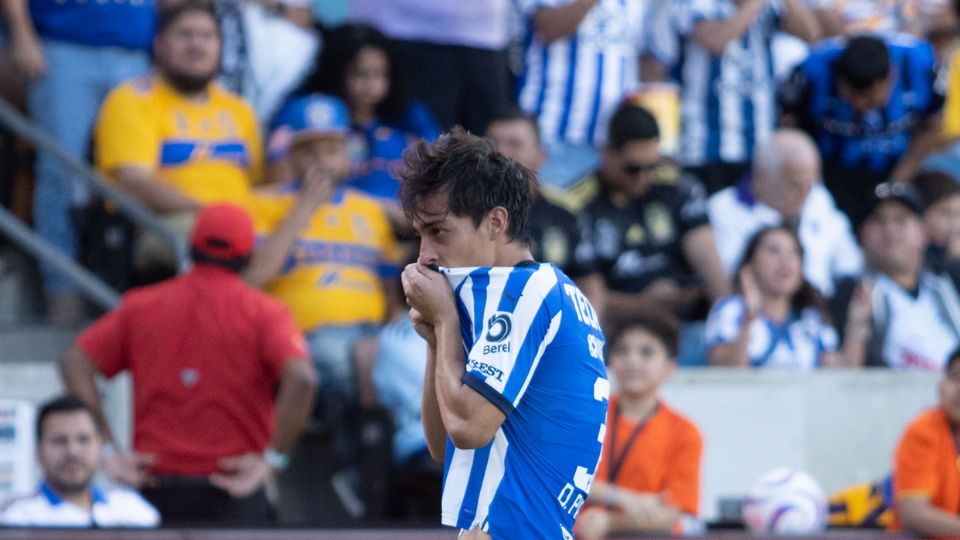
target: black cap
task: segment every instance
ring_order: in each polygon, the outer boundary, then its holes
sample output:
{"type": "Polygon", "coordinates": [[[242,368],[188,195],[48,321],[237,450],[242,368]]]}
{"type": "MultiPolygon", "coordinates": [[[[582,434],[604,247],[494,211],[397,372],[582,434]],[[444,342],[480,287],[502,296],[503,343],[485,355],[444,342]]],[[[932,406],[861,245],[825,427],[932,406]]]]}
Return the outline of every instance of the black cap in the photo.
{"type": "Polygon", "coordinates": [[[924,205],[919,193],[911,184],[900,182],[884,182],[876,186],[868,196],[868,207],[867,219],[875,211],[880,204],[890,201],[898,202],[906,207],[918,216],[922,216],[924,209],[924,205]]]}

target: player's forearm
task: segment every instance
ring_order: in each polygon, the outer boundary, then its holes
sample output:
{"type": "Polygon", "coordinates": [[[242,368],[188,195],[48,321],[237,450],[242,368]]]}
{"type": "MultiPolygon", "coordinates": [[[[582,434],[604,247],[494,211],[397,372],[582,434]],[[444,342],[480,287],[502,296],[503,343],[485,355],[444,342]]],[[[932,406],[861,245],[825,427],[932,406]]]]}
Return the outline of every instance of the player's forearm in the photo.
{"type": "Polygon", "coordinates": [[[443,424],[436,393],[436,349],[428,346],[427,360],[424,376],[423,392],[421,402],[421,418],[427,444],[431,457],[439,463],[443,464],[446,444],[446,433],[443,424]]]}
{"type": "Polygon", "coordinates": [[[703,47],[712,54],[718,56],[722,54],[728,44],[744,35],[753,23],[767,0],[745,0],[733,16],[723,20],[707,20],[699,22],[694,29],[692,37],[695,42],[703,47]]]}
{"type": "Polygon", "coordinates": [[[301,432],[308,421],[312,410],[317,384],[317,377],[309,360],[305,358],[290,360],[284,365],[284,371],[277,396],[276,409],[276,427],[271,442],[271,447],[279,453],[286,454],[292,450],[301,432]]]}
{"type": "Polygon", "coordinates": [[[916,131],[908,148],[895,167],[891,172],[890,177],[891,181],[909,182],[917,172],[923,159],[932,153],[942,144],[941,123],[937,118],[916,131]]]}
{"type": "Polygon", "coordinates": [[[95,378],[98,370],[83,351],[75,346],[70,348],[62,359],[59,366],[61,378],[67,393],[76,396],[89,407],[97,424],[104,443],[111,443],[115,440],[103,411],[101,397],[96,385],[95,378]]]}

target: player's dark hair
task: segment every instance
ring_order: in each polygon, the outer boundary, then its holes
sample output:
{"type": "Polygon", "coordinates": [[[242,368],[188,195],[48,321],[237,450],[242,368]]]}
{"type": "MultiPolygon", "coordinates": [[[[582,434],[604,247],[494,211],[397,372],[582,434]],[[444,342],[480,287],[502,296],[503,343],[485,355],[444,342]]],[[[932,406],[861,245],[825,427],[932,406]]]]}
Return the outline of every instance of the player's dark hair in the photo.
{"type": "Polygon", "coordinates": [[[914,176],[910,183],[915,187],[917,192],[922,200],[924,208],[928,209],[939,202],[952,196],[960,194],[960,184],[950,175],[940,171],[931,170],[920,172],[914,176]]]}
{"type": "Polygon", "coordinates": [[[487,124],[489,130],[489,126],[497,122],[508,122],[521,121],[527,123],[531,128],[535,136],[537,144],[541,144],[541,135],[537,119],[534,115],[525,112],[515,106],[510,106],[496,111],[487,124]]]}
{"type": "Polygon", "coordinates": [[[405,77],[408,71],[404,68],[392,42],[376,28],[363,24],[344,24],[324,33],[324,42],[313,68],[293,94],[302,95],[321,93],[336,96],[348,102],[346,85],[348,71],[362,49],[369,48],[382,52],[387,57],[389,89],[384,99],[376,105],[375,110],[377,117],[384,122],[397,125],[402,123],[408,110],[410,99],[405,77]]]}
{"type": "Polygon", "coordinates": [[[610,120],[608,130],[607,146],[615,150],[622,149],[626,144],[636,141],[646,141],[658,139],[660,135],[659,127],[656,118],[644,107],[625,101],[617,107],[610,120]]]}
{"type": "MultiPolygon", "coordinates": [[[[734,293],[742,294],[738,277],[745,266],[752,261],[762,241],[767,235],[778,231],[787,233],[792,239],[799,252],[802,271],[805,255],[803,246],[796,232],[790,227],[783,225],[763,227],[755,233],[749,240],[734,274],[733,285],[734,293]]],[[[803,276],[800,287],[791,299],[791,310],[798,313],[808,308],[813,308],[820,314],[825,323],[830,324],[831,319],[827,304],[821,293],[803,276]]]]}
{"type": "Polygon", "coordinates": [[[671,318],[654,314],[635,314],[630,316],[620,317],[614,315],[607,322],[605,326],[607,357],[625,333],[634,330],[643,330],[650,333],[665,347],[671,360],[676,360],[679,348],[679,325],[671,318]]]}
{"type": "Polygon", "coordinates": [[[401,206],[408,219],[420,218],[422,201],[433,195],[445,192],[449,211],[455,216],[469,216],[477,227],[490,210],[498,206],[505,208],[509,216],[507,234],[510,240],[529,245],[531,240],[527,222],[531,203],[531,187],[537,182],[531,171],[498,151],[492,141],[470,134],[458,126],[431,144],[422,139],[404,152],[405,167],[401,174],[399,197],[401,206]]]}
{"type": "Polygon", "coordinates": [[[834,72],[836,77],[844,81],[856,90],[865,90],[877,83],[886,80],[890,74],[891,68],[890,55],[886,43],[880,38],[874,36],[862,35],[851,38],[834,64],[834,72]]]}
{"type": "Polygon", "coordinates": [[[45,403],[41,406],[37,415],[35,427],[37,441],[42,438],[44,423],[47,417],[54,414],[69,413],[80,411],[84,411],[93,416],[92,411],[89,406],[78,397],[71,395],[66,395],[54,399],[45,403]]]}
{"type": "Polygon", "coordinates": [[[168,28],[174,24],[182,17],[188,14],[196,12],[207,14],[216,24],[218,33],[220,32],[219,20],[217,16],[212,2],[201,0],[186,0],[182,2],[176,2],[157,11],[155,35],[162,35],[168,28]]]}

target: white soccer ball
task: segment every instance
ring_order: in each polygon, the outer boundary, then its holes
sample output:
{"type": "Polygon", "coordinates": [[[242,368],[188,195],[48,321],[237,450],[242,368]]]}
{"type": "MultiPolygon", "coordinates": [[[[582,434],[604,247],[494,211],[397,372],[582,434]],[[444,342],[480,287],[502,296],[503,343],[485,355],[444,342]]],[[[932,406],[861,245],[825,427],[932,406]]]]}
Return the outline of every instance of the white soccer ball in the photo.
{"type": "Polygon", "coordinates": [[[778,468],[762,475],[751,487],[743,504],[743,517],[748,529],[755,534],[780,535],[808,535],[822,533],[825,529],[828,513],[827,499],[823,491],[815,479],[804,471],[791,468],[778,468]]]}

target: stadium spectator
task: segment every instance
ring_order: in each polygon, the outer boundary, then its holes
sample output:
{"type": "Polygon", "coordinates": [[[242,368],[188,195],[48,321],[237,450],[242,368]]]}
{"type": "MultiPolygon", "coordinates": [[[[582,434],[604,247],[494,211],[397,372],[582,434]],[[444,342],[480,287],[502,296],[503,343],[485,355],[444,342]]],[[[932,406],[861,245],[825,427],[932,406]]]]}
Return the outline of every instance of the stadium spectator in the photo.
{"type": "Polygon", "coordinates": [[[957,512],[960,502],[960,474],[957,467],[956,434],[960,424],[960,350],[955,350],[947,357],[938,390],[938,405],[921,413],[906,427],[896,448],[893,466],[894,518],[889,530],[897,532],[904,531],[917,536],[947,538],[960,536],[960,517],[957,512]]]}
{"type": "Polygon", "coordinates": [[[819,20],[825,37],[843,35],[849,36],[868,33],[890,35],[898,33],[909,33],[922,37],[932,22],[946,10],[949,0],[808,0],[819,20]]]}
{"type": "Polygon", "coordinates": [[[424,429],[432,458],[445,462],[442,507],[442,524],[462,529],[461,538],[571,538],[576,513],[586,499],[600,453],[609,388],[602,360],[602,334],[596,312],[575,285],[552,265],[531,261],[527,228],[530,188],[535,179],[531,171],[499,153],[490,141],[457,130],[430,145],[422,141],[408,154],[399,199],[421,237],[418,263],[408,265],[400,276],[416,330],[429,343],[422,406],[424,429]]]}
{"type": "Polygon", "coordinates": [[[605,313],[632,314],[652,310],[689,318],[696,302],[705,296],[712,301],[728,293],[729,285],[717,252],[712,230],[707,218],[707,202],[701,185],[693,178],[661,160],[658,128],[655,118],[644,108],[623,102],[612,117],[600,167],[595,174],[599,188],[581,212],[588,226],[589,238],[596,252],[597,266],[604,278],[606,290],[604,297],[605,313]]]}
{"type": "Polygon", "coordinates": [[[336,97],[314,94],[290,102],[279,122],[291,133],[290,162],[295,180],[257,195],[263,241],[256,251],[246,275],[249,282],[268,291],[291,309],[299,327],[306,335],[312,359],[321,377],[320,402],[327,425],[334,430],[336,452],[343,475],[333,478],[339,494],[346,493],[360,481],[353,466],[357,453],[350,443],[348,409],[357,403],[357,384],[350,352],[355,340],[374,334],[382,323],[399,310],[396,302],[399,253],[386,213],[374,199],[343,184],[350,169],[346,138],[350,125],[346,106],[336,97]]]}
{"type": "Polygon", "coordinates": [[[604,449],[586,508],[579,517],[576,531],[586,540],[594,540],[625,533],[666,532],[696,534],[703,529],[697,518],[699,513],[700,473],[703,442],[700,432],[693,423],[664,403],[660,395],[660,388],[676,369],[678,329],[663,318],[639,317],[620,321],[609,334],[607,363],[617,383],[609,404],[604,449]]]}
{"type": "MultiPolygon", "coordinates": [[[[238,97],[226,91],[214,81],[219,71],[221,38],[214,13],[209,5],[190,0],[164,9],[159,13],[154,48],[155,71],[124,83],[113,90],[103,104],[94,132],[94,147],[97,168],[150,209],[159,214],[182,236],[188,235],[197,211],[206,203],[231,202],[243,205],[250,204],[250,185],[261,177],[262,151],[258,123],[251,108],[238,97]]],[[[139,251],[137,266],[143,268],[158,264],[169,264],[172,259],[170,248],[156,240],[153,247],[145,238],[139,251]]]]}
{"type": "MultiPolygon", "coordinates": [[[[583,228],[576,217],[568,210],[548,200],[549,191],[538,182],[532,187],[533,203],[530,210],[528,226],[533,240],[531,248],[535,260],[554,264],[570,277],[587,296],[598,313],[603,313],[603,285],[602,278],[596,268],[593,247],[586,239],[583,228]]],[[[535,118],[515,108],[505,110],[494,116],[485,135],[494,142],[501,153],[516,160],[534,173],[538,172],[545,159],[545,152],[539,134],[539,129],[535,118]]]]}
{"type": "Polygon", "coordinates": [[[865,219],[870,191],[878,184],[887,180],[906,181],[912,177],[922,159],[939,139],[937,112],[942,101],[934,89],[934,53],[929,43],[903,35],[886,38],[867,36],[829,40],[818,45],[780,88],[779,97],[783,111],[782,124],[797,127],[809,133],[817,143],[823,160],[824,182],[841,210],[846,213],[856,228],[865,219]]]}
{"type": "Polygon", "coordinates": [[[490,118],[495,112],[511,104],[513,92],[507,52],[510,35],[509,25],[512,6],[509,0],[493,0],[482,2],[437,2],[433,0],[351,0],[349,19],[353,21],[368,23],[378,28],[395,41],[396,50],[402,63],[406,67],[412,96],[427,105],[440,128],[445,130],[460,124],[472,133],[483,133],[490,118]]]}
{"type": "MultiPolygon", "coordinates": [[[[321,54],[313,71],[295,93],[295,99],[309,94],[318,93],[339,97],[346,103],[350,114],[351,130],[347,139],[351,162],[349,185],[383,202],[394,225],[407,224],[397,204],[398,170],[402,165],[402,153],[411,138],[435,139],[439,134],[439,129],[426,106],[409,98],[406,86],[406,71],[387,39],[376,29],[363,25],[344,25],[327,33],[321,54]]],[[[268,158],[272,172],[270,177],[288,180],[289,165],[284,158],[290,142],[290,133],[282,128],[272,131],[268,145],[268,158]]]]}
{"type": "MultiPolygon", "coordinates": [[[[659,58],[672,58],[681,87],[681,140],[679,156],[681,163],[697,176],[711,194],[738,181],[749,167],[754,146],[767,140],[777,122],[773,65],[769,46],[774,33],[781,29],[808,42],[817,39],[819,30],[813,15],[801,0],[774,2],[763,0],[686,0],[675,3],[670,25],[681,41],[676,51],[654,52],[659,58]]],[[[665,41],[654,40],[657,47],[665,41]]]]}
{"type": "Polygon", "coordinates": [[[80,334],[60,365],[66,387],[91,406],[107,444],[114,440],[104,416],[95,375],[115,376],[122,371],[130,371],[133,389],[133,450],[108,449],[105,453],[105,469],[116,480],[142,489],[144,496],[159,509],[166,527],[217,526],[241,527],[274,524],[273,513],[264,488],[275,470],[284,470],[297,437],[309,417],[316,381],[302,337],[286,307],[244,283],[239,275],[254,247],[253,221],[246,211],[233,204],[208,205],[199,213],[192,235],[194,269],[178,278],[128,292],[118,307],[80,334]]]}
{"type": "MultiPolygon", "coordinates": [[[[10,38],[11,56],[23,79],[31,81],[27,103],[29,116],[73,158],[83,159],[88,150],[90,135],[100,104],[113,86],[148,69],[149,51],[155,23],[155,0],[132,2],[98,2],[34,0],[9,0],[2,3],[10,38]]],[[[80,242],[73,221],[75,209],[86,206],[91,198],[88,188],[73,176],[60,161],[47,152],[38,152],[33,209],[34,224],[40,235],[69,257],[77,260],[80,242]]],[[[43,263],[40,268],[47,302],[47,314],[54,319],[74,319],[82,316],[82,303],[78,292],[72,282],[43,263]]]]}
{"type": "MultiPolygon", "coordinates": [[[[862,341],[851,331],[842,351],[838,351],[838,336],[831,323],[826,303],[820,294],[802,275],[804,255],[802,245],[793,230],[784,225],[761,228],[750,238],[737,271],[738,280],[735,295],[720,300],[711,310],[706,330],[710,364],[716,366],[798,368],[807,369],[848,365],[847,356],[859,360],[862,356],[862,341]]],[[[857,317],[866,317],[858,312],[857,317]]]]}
{"type": "Polygon", "coordinates": [[[598,149],[604,141],[609,117],[625,94],[636,89],[640,82],[640,60],[646,32],[648,3],[642,0],[629,0],[617,2],[592,0],[522,0],[518,6],[526,20],[526,28],[523,72],[519,84],[519,105],[538,119],[540,131],[549,152],[541,176],[546,183],[564,186],[595,168],[599,161],[598,149]]]}
{"type": "Polygon", "coordinates": [[[93,482],[100,461],[102,441],[92,413],[85,403],[74,396],[64,396],[47,402],[40,407],[36,420],[37,454],[43,477],[40,487],[35,494],[10,500],[0,507],[0,527],[84,528],[105,528],[110,527],[145,528],[158,526],[160,514],[136,492],[128,489],[105,489],[93,482]]]}
{"type": "Polygon", "coordinates": [[[948,273],[954,280],[956,284],[960,283],[960,233],[960,183],[950,176],[941,172],[933,171],[924,171],[915,176],[912,183],[920,196],[925,209],[923,215],[924,227],[929,244],[927,250],[927,264],[935,270],[948,273]]]}
{"type": "Polygon", "coordinates": [[[714,231],[718,252],[728,275],[732,275],[749,239],[762,227],[782,225],[797,231],[804,253],[803,276],[825,296],[832,295],[835,278],[859,274],[862,269],[862,255],[847,217],[835,207],[832,197],[820,182],[821,169],[818,149],[805,133],[790,129],[776,131],[769,141],[758,146],[754,153],[752,170],[734,186],[724,189],[710,197],[708,202],[710,222],[714,231]]]}
{"type": "Polygon", "coordinates": [[[882,183],[871,192],[866,219],[860,229],[860,238],[868,271],[862,280],[845,280],[838,283],[832,303],[833,318],[845,334],[852,332],[865,339],[865,366],[884,366],[899,370],[941,370],[950,352],[960,343],[960,296],[949,277],[935,272],[924,263],[927,243],[922,222],[922,203],[915,189],[910,184],[882,183]],[[847,305],[851,303],[865,304],[866,309],[848,309],[868,315],[864,318],[851,316],[849,322],[847,305]]]}

